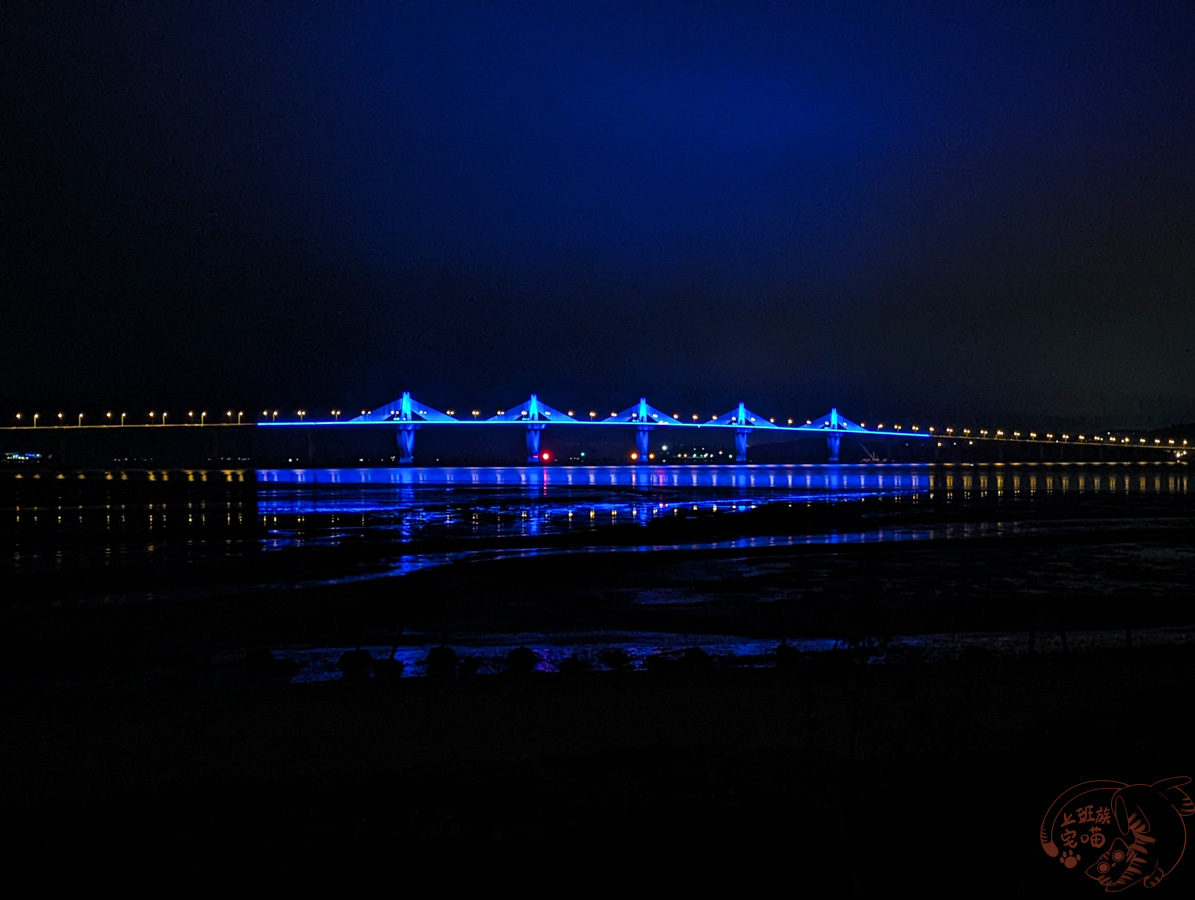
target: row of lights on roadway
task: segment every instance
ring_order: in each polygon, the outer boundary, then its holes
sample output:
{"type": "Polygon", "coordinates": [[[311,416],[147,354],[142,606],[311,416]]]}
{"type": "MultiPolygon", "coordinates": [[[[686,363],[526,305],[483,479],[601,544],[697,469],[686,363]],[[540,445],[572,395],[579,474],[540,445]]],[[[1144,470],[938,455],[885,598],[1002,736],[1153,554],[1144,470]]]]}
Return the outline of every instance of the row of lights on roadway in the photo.
{"type": "MultiPolygon", "coordinates": [[[[977,429],[948,427],[941,432],[931,425],[926,431],[930,434],[953,436],[988,438],[1009,439],[1009,434],[1002,430],[977,429]]],[[[1087,436],[1080,434],[1074,438],[1080,442],[1094,441],[1104,443],[1132,444],[1129,436],[1087,436]]],[[[235,424],[242,424],[244,412],[228,410],[225,415],[228,424],[233,424],[232,419],[236,417],[235,424]]],[[[1043,438],[1050,441],[1071,441],[1073,436],[1065,434],[1044,433],[1043,438]]],[[[268,417],[272,423],[277,420],[279,410],[262,409],[262,418],[268,417]]],[[[1012,431],[1011,440],[1023,440],[1025,435],[1019,431],[1012,431]]],[[[333,408],[330,413],[335,421],[339,421],[342,410],[333,408]]],[[[58,412],[57,417],[59,426],[66,425],[64,412],[58,412]]],[[[200,411],[199,425],[206,424],[207,411],[200,411]]],[[[31,417],[32,427],[36,427],[41,413],[34,413],[31,417]]],[[[81,427],[86,414],[78,412],[76,425],[81,427]]],[[[17,426],[23,425],[25,420],[22,413],[16,413],[17,426]]],[[[120,412],[119,425],[126,424],[127,412],[120,412]]],[[[297,415],[304,422],[307,410],[298,408],[297,415]]],[[[162,426],[167,424],[168,412],[160,412],[162,426]]],[[[195,420],[195,411],[188,411],[188,423],[193,424],[195,420]]],[[[106,412],[107,424],[113,424],[114,412],[106,412]]],[[[1028,432],[1028,440],[1037,440],[1040,434],[1036,432],[1028,432]]],[[[595,420],[598,414],[597,410],[590,410],[588,416],[591,421],[595,420]]],[[[475,419],[481,415],[481,409],[472,409],[471,416],[475,419]]],[[[151,424],[156,420],[158,413],[150,410],[149,417],[151,424]]],[[[1179,442],[1174,439],[1167,439],[1166,446],[1176,446],[1179,442]]],[[[903,425],[894,424],[889,427],[895,431],[903,430],[903,425]]],[[[701,416],[692,413],[692,422],[701,422],[701,416]]],[[[919,425],[910,425],[910,431],[920,432],[919,425]]],[[[1162,446],[1162,439],[1154,438],[1154,446],[1162,446]]],[[[1138,438],[1138,444],[1148,444],[1147,438],[1138,438]]],[[[567,415],[575,418],[575,410],[567,410],[567,415]]],[[[884,431],[884,424],[880,423],[875,427],[879,431],[884,431]]],[[[788,417],[787,425],[792,426],[795,420],[788,417]]],[[[1187,447],[1189,440],[1181,440],[1181,446],[1187,447]]],[[[447,409],[447,415],[455,415],[455,410],[447,409]]],[[[672,418],[680,420],[680,413],[674,413],[672,418]]],[[[499,408],[497,415],[503,415],[505,411],[499,408]]],[[[362,409],[360,415],[366,415],[368,410],[362,409]]],[[[775,425],[776,419],[771,418],[769,422],[775,425]]],[[[810,425],[813,421],[806,419],[805,424],[810,425]]],[[[611,416],[617,415],[617,411],[611,411],[611,416]]],[[[713,421],[718,416],[710,416],[713,421]]]]}
{"type": "MultiPolygon", "coordinates": [[[[114,424],[117,416],[119,425],[125,426],[128,412],[115,413],[110,411],[105,413],[106,425],[114,424]]],[[[244,412],[228,410],[226,414],[227,424],[232,424],[235,415],[235,424],[242,424],[244,412]]],[[[151,411],[147,414],[151,424],[155,423],[160,415],[155,411],[151,411]]],[[[31,427],[37,427],[40,413],[35,413],[30,417],[31,427]]],[[[57,414],[58,426],[67,425],[63,411],[57,414]]],[[[168,411],[161,411],[159,424],[167,425],[168,411]]],[[[206,424],[207,411],[199,411],[199,425],[206,424]]],[[[25,424],[25,416],[21,413],[16,413],[16,419],[18,426],[25,424]]],[[[76,425],[82,427],[85,415],[80,411],[77,415],[76,425]]],[[[188,411],[188,424],[194,424],[196,415],[195,411],[188,411]]]]}

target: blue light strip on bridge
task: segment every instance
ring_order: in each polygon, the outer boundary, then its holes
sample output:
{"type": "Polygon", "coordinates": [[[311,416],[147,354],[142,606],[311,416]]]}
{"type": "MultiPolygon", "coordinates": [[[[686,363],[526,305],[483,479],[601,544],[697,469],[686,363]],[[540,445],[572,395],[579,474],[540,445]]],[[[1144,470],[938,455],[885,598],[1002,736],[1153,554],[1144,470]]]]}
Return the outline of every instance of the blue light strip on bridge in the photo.
{"type": "Polygon", "coordinates": [[[934,434],[916,431],[867,429],[840,415],[835,409],[807,425],[779,425],[750,411],[742,403],[728,412],[704,422],[685,422],[660,412],[641,398],[638,403],[605,419],[588,421],[574,418],[545,404],[534,394],[524,403],[486,419],[459,419],[413,400],[407,392],[398,400],[349,420],[294,420],[258,422],[260,426],[287,427],[323,427],[381,425],[392,427],[406,425],[435,425],[502,426],[537,424],[565,426],[608,426],[623,427],[660,426],[668,428],[759,430],[823,435],[836,433],[921,439],[932,438],[934,434]]]}

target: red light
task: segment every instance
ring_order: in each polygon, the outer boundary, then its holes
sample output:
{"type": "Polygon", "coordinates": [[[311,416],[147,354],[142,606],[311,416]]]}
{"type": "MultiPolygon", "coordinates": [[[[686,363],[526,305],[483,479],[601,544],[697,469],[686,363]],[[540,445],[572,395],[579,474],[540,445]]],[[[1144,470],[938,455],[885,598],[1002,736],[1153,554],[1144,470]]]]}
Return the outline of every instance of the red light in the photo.
{"type": "Polygon", "coordinates": [[[541,454],[542,461],[546,462],[550,461],[551,456],[549,452],[546,451],[541,454]]]}

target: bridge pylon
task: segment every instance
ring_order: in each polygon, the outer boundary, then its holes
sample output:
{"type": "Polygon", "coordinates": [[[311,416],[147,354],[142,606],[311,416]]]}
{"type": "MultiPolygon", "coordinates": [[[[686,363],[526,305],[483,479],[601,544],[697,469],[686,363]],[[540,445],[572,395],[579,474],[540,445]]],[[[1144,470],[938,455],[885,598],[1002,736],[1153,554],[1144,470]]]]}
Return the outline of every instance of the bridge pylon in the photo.
{"type": "Polygon", "coordinates": [[[413,464],[416,425],[412,423],[405,423],[400,425],[397,431],[397,440],[399,451],[399,463],[406,465],[413,464]]]}
{"type": "Polygon", "coordinates": [[[736,408],[714,418],[711,424],[733,426],[735,447],[734,459],[735,463],[746,463],[748,438],[752,430],[759,428],[774,428],[778,427],[767,418],[758,415],[747,409],[741,401],[736,408]]]}
{"type": "Polygon", "coordinates": [[[431,422],[457,422],[455,418],[447,414],[420,403],[412,397],[409,391],[404,391],[401,397],[392,402],[353,418],[351,422],[395,422],[398,426],[396,433],[400,464],[412,464],[414,460],[415,433],[422,423],[431,422]]]}
{"type": "Polygon", "coordinates": [[[837,408],[832,408],[829,413],[811,422],[807,428],[812,429],[822,429],[828,432],[826,437],[830,463],[835,463],[839,462],[841,439],[843,433],[868,433],[866,429],[838,413],[837,408]]]}
{"type": "Polygon", "coordinates": [[[526,463],[531,464],[538,464],[542,462],[540,452],[542,431],[547,424],[556,423],[560,424],[569,423],[576,424],[577,420],[567,414],[544,403],[533,393],[527,401],[517,406],[491,417],[488,421],[524,422],[526,426],[526,463]]]}
{"type": "Polygon", "coordinates": [[[642,396],[637,403],[619,412],[613,414],[602,422],[609,423],[628,423],[636,425],[636,454],[635,461],[639,464],[647,464],[650,458],[650,436],[656,426],[672,426],[685,424],[672,416],[650,405],[642,396]]]}

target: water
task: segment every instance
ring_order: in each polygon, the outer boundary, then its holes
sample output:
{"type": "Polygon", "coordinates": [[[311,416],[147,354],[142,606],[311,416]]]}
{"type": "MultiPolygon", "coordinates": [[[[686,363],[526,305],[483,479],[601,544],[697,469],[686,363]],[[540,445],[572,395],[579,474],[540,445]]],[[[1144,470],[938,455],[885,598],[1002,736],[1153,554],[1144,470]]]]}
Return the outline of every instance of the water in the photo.
{"type": "MultiPolygon", "coordinates": [[[[763,579],[755,602],[772,603],[780,594],[765,585],[772,559],[805,549],[883,546],[972,547],[993,539],[1022,540],[1020,556],[991,570],[1021,594],[1052,591],[1131,592],[1144,580],[1155,598],[1170,604],[1195,566],[1191,543],[1190,469],[1172,464],[1048,464],[975,466],[885,465],[408,468],[400,469],[9,471],[0,473],[0,583],[6,586],[0,608],[63,607],[186,601],[212,597],[238,597],[308,586],[384,581],[431,569],[454,572],[471,563],[513,558],[594,560],[636,557],[652,562],[655,582],[622,589],[635,609],[717,609],[730,603],[719,591],[738,580],[763,579]],[[1034,540],[1061,536],[1081,544],[1092,534],[1102,542],[1100,552],[1038,550],[1034,540]]],[[[679,624],[672,630],[619,633],[616,623],[596,625],[606,645],[623,647],[637,666],[659,653],[701,643],[719,653],[755,658],[760,647],[716,626],[740,621],[728,613],[693,636],[679,624]]],[[[515,634],[498,620],[468,635],[483,672],[520,643],[535,646],[548,668],[597,640],[592,622],[576,632],[558,629],[551,643],[535,630],[515,634]]],[[[1000,600],[977,574],[960,581],[958,571],[975,567],[971,556],[938,554],[928,576],[892,569],[911,604],[951,583],[976,610],[1000,600]]],[[[833,555],[800,571],[804,588],[831,596],[855,574],[833,555]]],[[[303,649],[304,679],[335,672],[340,648],[303,649]]],[[[420,645],[397,651],[409,673],[419,671],[420,645]]],[[[924,647],[958,643],[954,631],[947,638],[923,635],[915,641],[924,647]]]]}
{"type": "MultiPolygon", "coordinates": [[[[768,506],[809,507],[838,504],[943,502],[961,509],[982,500],[1039,501],[1058,495],[1176,498],[1191,491],[1190,471],[1182,466],[1123,464],[990,465],[986,466],[877,465],[873,466],[521,467],[128,471],[52,473],[32,471],[0,472],[0,529],[7,550],[0,559],[0,577],[52,573],[77,573],[147,564],[233,561],[284,550],[370,546],[379,552],[371,575],[405,574],[429,566],[474,559],[552,552],[626,552],[664,548],[646,536],[627,533],[663,519],[740,514],[768,506]],[[562,536],[573,536],[565,549],[551,543],[562,536]]],[[[905,541],[975,536],[982,528],[937,523],[906,526],[741,536],[709,545],[751,547],[828,543],[905,541]]],[[[322,581],[363,577],[355,559],[352,572],[326,572],[322,581]]],[[[693,542],[674,545],[691,550],[707,543],[693,542]]]]}

